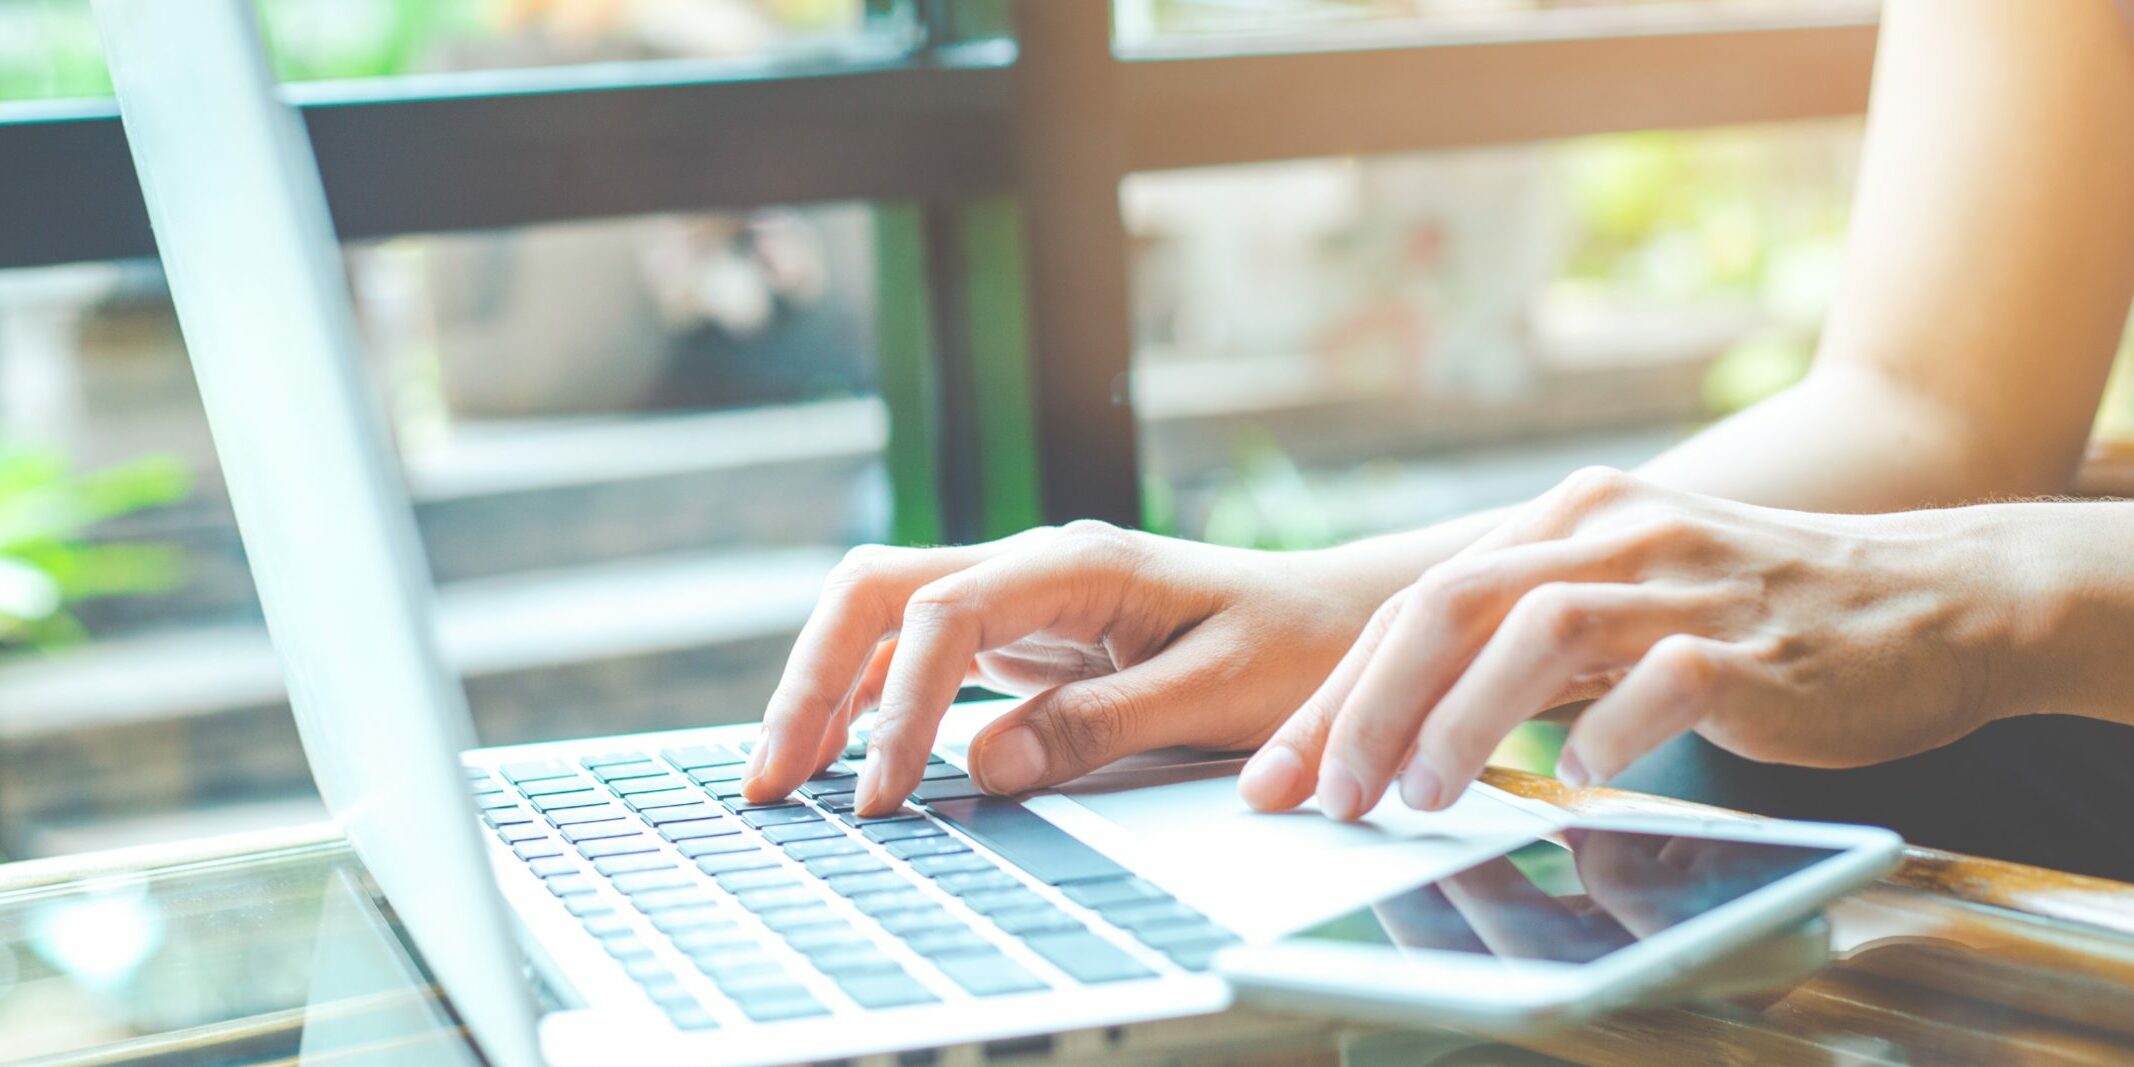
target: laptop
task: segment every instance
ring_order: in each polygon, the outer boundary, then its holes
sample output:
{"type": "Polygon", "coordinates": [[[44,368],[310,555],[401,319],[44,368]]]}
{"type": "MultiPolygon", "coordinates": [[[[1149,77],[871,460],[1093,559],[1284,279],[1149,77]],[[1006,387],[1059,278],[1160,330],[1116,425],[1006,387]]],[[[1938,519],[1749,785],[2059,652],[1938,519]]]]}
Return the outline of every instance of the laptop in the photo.
{"type": "MultiPolygon", "coordinates": [[[[777,1064],[938,1047],[1221,1011],[1230,992],[1207,968],[1217,948],[1293,924],[1296,901],[1320,898],[1327,914],[1531,832],[1543,816],[1504,801],[1451,834],[1444,820],[1341,827],[1320,819],[1252,822],[1234,796],[1235,763],[1133,761],[1068,789],[1016,800],[981,795],[963,769],[961,745],[944,744],[910,803],[891,818],[855,816],[852,767],[835,763],[784,802],[748,804],[738,785],[756,725],[479,749],[462,689],[440,652],[427,572],[391,445],[360,372],[360,342],[317,169],[295,112],[279,101],[249,0],[96,0],[125,129],[234,508],[308,757],[324,798],[485,1057],[495,1064],[777,1064]]],[[[952,721],[983,722],[984,709],[961,709],[952,721]]]]}

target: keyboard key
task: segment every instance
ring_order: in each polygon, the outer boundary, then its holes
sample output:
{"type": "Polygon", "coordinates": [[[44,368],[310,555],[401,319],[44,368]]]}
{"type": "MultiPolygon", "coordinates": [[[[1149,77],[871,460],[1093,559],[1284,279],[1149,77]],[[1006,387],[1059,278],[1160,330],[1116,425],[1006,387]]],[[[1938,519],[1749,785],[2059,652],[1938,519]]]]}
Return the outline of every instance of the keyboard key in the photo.
{"type": "Polygon", "coordinates": [[[964,903],[981,914],[989,915],[1018,908],[1047,906],[1044,900],[1033,891],[1018,886],[1011,889],[989,890],[971,893],[963,897],[964,903]]]}
{"type": "Polygon", "coordinates": [[[582,766],[589,770],[610,766],[646,761],[649,758],[640,752],[628,751],[588,756],[583,758],[580,762],[582,766]]]}
{"type": "Polygon", "coordinates": [[[943,908],[937,907],[899,911],[878,916],[877,921],[885,930],[902,939],[907,939],[923,931],[945,928],[968,930],[963,921],[943,908]]]}
{"type": "Polygon", "coordinates": [[[994,951],[943,957],[932,961],[953,981],[974,996],[990,996],[1035,991],[1047,988],[1045,983],[1003,954],[994,951]]]}
{"type": "Polygon", "coordinates": [[[515,844],[527,841],[543,840],[549,836],[547,827],[529,823],[527,824],[510,824],[497,828],[496,833],[506,844],[515,844]]]}
{"type": "Polygon", "coordinates": [[[777,859],[768,852],[752,846],[748,851],[706,856],[698,859],[696,866],[706,874],[715,876],[735,872],[780,867],[777,859]]]}
{"type": "Polygon", "coordinates": [[[1062,888],[1062,892],[1073,902],[1098,910],[1114,905],[1147,900],[1168,900],[1170,895],[1137,877],[1129,877],[1073,884],[1062,888]]]}
{"type": "Polygon", "coordinates": [[[797,860],[808,861],[834,856],[865,855],[865,847],[858,841],[839,835],[832,837],[809,839],[786,843],[782,846],[786,854],[797,860]]]}
{"type": "Polygon", "coordinates": [[[945,777],[922,782],[912,795],[912,800],[921,803],[929,803],[937,801],[981,796],[985,794],[970,778],[961,775],[952,777],[945,777]]]}
{"type": "Polygon", "coordinates": [[[610,838],[616,838],[641,834],[642,826],[635,820],[622,820],[618,819],[568,825],[561,828],[559,832],[563,839],[573,844],[610,838]]]}
{"type": "Polygon", "coordinates": [[[540,858],[527,862],[528,869],[538,877],[547,878],[577,873],[580,867],[573,859],[560,855],[540,858]]]}
{"type": "Polygon", "coordinates": [[[659,836],[673,842],[702,838],[726,836],[739,833],[740,827],[727,818],[690,820],[667,823],[658,827],[659,836]]]}
{"type": "Polygon", "coordinates": [[[971,853],[969,848],[959,840],[945,835],[939,836],[907,838],[890,842],[884,846],[888,852],[900,859],[915,860],[919,858],[971,853]]]}
{"type": "Polygon", "coordinates": [[[753,937],[732,920],[723,920],[714,924],[706,924],[677,931],[669,937],[679,950],[692,955],[702,953],[731,953],[755,949],[753,937]]]}
{"type": "Polygon", "coordinates": [[[702,887],[682,888],[652,891],[632,896],[631,903],[639,910],[648,914],[670,909],[716,906],[720,898],[710,890],[702,887]]]}
{"type": "Polygon", "coordinates": [[[922,874],[936,878],[951,874],[996,870],[991,861],[966,849],[949,853],[915,856],[908,859],[912,868],[922,874]]]}
{"type": "Polygon", "coordinates": [[[775,843],[784,844],[797,841],[843,837],[843,833],[838,827],[827,822],[805,822],[785,824],[766,828],[762,831],[764,837],[775,843]]]}
{"type": "Polygon", "coordinates": [[[611,912],[586,918],[582,925],[588,933],[603,940],[620,936],[635,936],[635,927],[623,916],[611,912]]]}
{"type": "Polygon", "coordinates": [[[935,884],[952,894],[962,896],[978,892],[1022,888],[1022,883],[1006,873],[997,869],[987,869],[979,871],[945,874],[935,877],[935,884]]]}
{"type": "Polygon", "coordinates": [[[574,916],[583,919],[614,913],[614,908],[598,895],[578,895],[564,898],[563,902],[567,910],[574,916]]]}
{"type": "Polygon", "coordinates": [[[630,813],[620,806],[612,803],[569,808],[547,813],[547,822],[559,827],[578,824],[630,818],[630,813]]]}
{"type": "Polygon", "coordinates": [[[749,911],[759,913],[814,904],[820,899],[813,888],[797,884],[785,884],[735,890],[736,900],[749,911]]]}
{"type": "Polygon", "coordinates": [[[756,1022],[768,1022],[830,1014],[828,1010],[798,986],[793,986],[797,993],[773,995],[755,995],[745,998],[735,997],[743,1012],[756,1022]]]}
{"type": "Polygon", "coordinates": [[[603,940],[603,947],[611,957],[621,960],[649,958],[652,954],[651,948],[635,937],[616,937],[603,940]]]}
{"type": "Polygon", "coordinates": [[[681,770],[685,771],[708,767],[741,765],[746,762],[741,755],[722,745],[691,745],[664,749],[661,754],[669,763],[681,770]]]}
{"type": "Polygon", "coordinates": [[[939,905],[915,888],[906,887],[887,891],[866,893],[850,898],[855,906],[868,916],[880,916],[899,911],[925,909],[939,909],[939,905]]]}
{"type": "Polygon", "coordinates": [[[959,925],[921,929],[902,939],[909,948],[923,956],[932,957],[995,951],[991,944],[972,930],[959,925]]]}
{"type": "Polygon", "coordinates": [[[1211,968],[1213,956],[1230,942],[1199,942],[1174,947],[1165,950],[1167,956],[1177,965],[1190,971],[1205,971],[1211,968]]]}
{"type": "Polygon", "coordinates": [[[676,843],[676,848],[684,857],[692,860],[715,855],[722,855],[756,851],[761,846],[747,838],[736,834],[719,837],[690,839],[676,843]]]}
{"type": "Polygon", "coordinates": [[[890,814],[879,816],[861,816],[856,813],[842,813],[839,817],[842,821],[855,826],[902,820],[922,818],[922,813],[917,809],[905,804],[890,814]]]}
{"type": "Polygon", "coordinates": [[[1059,909],[1049,906],[1015,909],[996,913],[988,916],[1001,930],[1013,936],[1026,937],[1035,934],[1081,930],[1085,928],[1081,921],[1059,909]]]}
{"type": "Polygon", "coordinates": [[[477,808],[483,810],[494,810],[518,806],[518,795],[499,790],[475,794],[477,808]]]}
{"type": "Polygon", "coordinates": [[[698,1004],[669,1006],[667,1010],[671,1022],[679,1029],[687,1031],[698,1031],[716,1029],[719,1025],[716,1018],[705,1008],[698,1004]]]}
{"type": "Polygon", "coordinates": [[[1110,859],[1013,800],[993,796],[935,802],[931,807],[934,814],[1045,883],[1053,885],[1125,876],[1129,873],[1110,859]]]}
{"type": "Polygon", "coordinates": [[[818,970],[834,977],[849,975],[890,972],[902,974],[902,970],[895,960],[878,947],[871,944],[853,948],[825,952],[811,956],[810,960],[818,970]]]}
{"type": "Polygon", "coordinates": [[[532,808],[543,813],[564,809],[606,804],[611,799],[606,795],[589,787],[569,792],[545,795],[533,798],[528,802],[532,808]]]}
{"type": "Polygon", "coordinates": [[[852,813],[856,806],[856,794],[852,792],[825,793],[815,798],[816,802],[829,812],[842,816],[852,813]]]}
{"type": "Polygon", "coordinates": [[[922,777],[922,781],[934,781],[960,777],[968,777],[966,771],[937,758],[926,767],[922,777]]]}
{"type": "Polygon", "coordinates": [[[678,776],[664,775],[655,777],[646,777],[623,780],[612,783],[609,787],[615,794],[627,798],[675,790],[687,791],[694,800],[702,796],[689,789],[685,780],[678,776]]]}
{"type": "Polygon", "coordinates": [[[684,888],[695,884],[693,879],[676,868],[632,873],[615,876],[611,883],[618,891],[631,896],[651,891],[684,888]]]}
{"type": "Polygon", "coordinates": [[[723,808],[700,802],[693,802],[687,804],[664,806],[645,811],[642,816],[644,820],[656,826],[679,822],[704,820],[725,821],[727,816],[723,808]]]}
{"type": "Polygon", "coordinates": [[[886,871],[889,867],[881,861],[862,852],[823,856],[807,860],[804,864],[809,873],[819,878],[831,878],[837,876],[886,871]]]}
{"type": "Polygon", "coordinates": [[[489,772],[482,768],[474,766],[463,766],[462,770],[467,780],[471,783],[484,781],[489,778],[489,772]]]}
{"type": "Polygon", "coordinates": [[[789,937],[799,931],[829,925],[846,925],[846,920],[826,905],[818,903],[810,906],[781,908],[763,913],[758,917],[761,922],[782,936],[789,937]]]}
{"type": "Polygon", "coordinates": [[[743,781],[746,777],[746,768],[735,764],[734,766],[710,767],[692,770],[686,773],[689,779],[702,785],[708,785],[743,781]]]}
{"type": "Polygon", "coordinates": [[[664,910],[650,917],[653,926],[669,936],[685,930],[711,926],[732,925],[733,921],[725,909],[715,904],[664,910]]]}
{"type": "Polygon", "coordinates": [[[659,809],[703,804],[703,794],[695,790],[681,787],[667,787],[623,796],[623,803],[637,811],[648,814],[659,809]]]}
{"type": "Polygon", "coordinates": [[[565,778],[554,778],[524,783],[519,786],[521,794],[531,798],[548,795],[586,790],[593,788],[592,783],[583,777],[573,775],[565,778]]]}
{"type": "Polygon", "coordinates": [[[721,888],[736,894],[745,891],[798,885],[799,881],[792,873],[782,867],[739,871],[721,874],[715,877],[721,888]]]}
{"type": "Polygon", "coordinates": [[[672,972],[664,963],[655,958],[639,957],[624,961],[624,972],[642,984],[674,979],[672,972]]]}
{"type": "Polygon", "coordinates": [[[509,763],[499,768],[499,772],[506,780],[516,784],[534,781],[576,775],[576,770],[562,760],[550,759],[509,763]]]}
{"type": "Polygon", "coordinates": [[[632,779],[639,779],[668,774],[664,767],[648,760],[611,765],[591,770],[592,776],[603,782],[612,783],[632,779]]]}
{"type": "Polygon", "coordinates": [[[844,874],[826,878],[826,883],[834,892],[847,897],[866,893],[907,888],[913,884],[904,876],[893,871],[881,870],[870,872],[844,874]]]}
{"type": "Polygon", "coordinates": [[[1199,923],[1205,921],[1200,914],[1174,900],[1161,900],[1112,905],[1098,910],[1106,920],[1120,927],[1137,932],[1156,927],[1186,923],[1199,923]]]}
{"type": "Polygon", "coordinates": [[[594,860],[594,868],[598,873],[610,877],[638,872],[673,868],[674,864],[670,859],[657,853],[640,853],[594,860]]]}
{"type": "Polygon", "coordinates": [[[532,810],[520,805],[513,804],[507,807],[500,807],[482,811],[483,821],[495,830],[508,825],[533,823],[538,817],[532,810]]]}
{"type": "Polygon", "coordinates": [[[596,889],[590,877],[580,874],[554,877],[547,879],[545,884],[552,893],[559,897],[573,896],[593,893],[596,889]]]}
{"type": "Polygon", "coordinates": [[[707,783],[699,783],[702,790],[717,799],[730,810],[745,810],[757,807],[781,806],[791,802],[783,798],[760,802],[751,801],[746,798],[743,783],[737,779],[707,783]]]}
{"type": "Polygon", "coordinates": [[[939,827],[925,820],[916,818],[864,823],[859,827],[861,834],[870,840],[880,843],[921,837],[942,836],[945,832],[939,827]]]}
{"type": "Polygon", "coordinates": [[[609,838],[587,842],[577,845],[579,853],[589,860],[612,856],[656,851],[657,845],[653,838],[642,834],[632,836],[609,838]]]}
{"type": "Polygon", "coordinates": [[[641,985],[649,999],[663,1008],[685,1005],[696,1005],[698,1002],[693,994],[688,991],[679,980],[670,973],[663,977],[642,982],[641,985]]]}
{"type": "Polygon", "coordinates": [[[873,945],[872,941],[849,925],[842,923],[825,923],[797,929],[785,938],[788,945],[796,951],[811,956],[820,953],[873,945]]]}
{"type": "Polygon", "coordinates": [[[761,828],[768,826],[820,821],[822,816],[811,808],[796,804],[788,807],[760,808],[744,812],[739,817],[750,826],[761,828]]]}
{"type": "Polygon", "coordinates": [[[867,1009],[876,1010],[937,1002],[938,998],[900,969],[891,972],[862,974],[842,975],[836,979],[841,989],[858,1004],[867,1009]]]}
{"type": "Polygon", "coordinates": [[[520,859],[528,861],[564,855],[562,843],[549,839],[533,841],[526,841],[515,844],[512,849],[520,859]]]}
{"type": "Polygon", "coordinates": [[[1085,931],[1038,934],[1023,939],[1027,946],[1077,980],[1086,983],[1100,983],[1153,976],[1155,972],[1099,936],[1085,931]]]}
{"type": "Polygon", "coordinates": [[[790,977],[784,966],[767,954],[760,946],[751,945],[744,949],[719,952],[700,952],[691,954],[692,962],[724,990],[733,987],[744,988],[751,984],[789,981],[790,977]]]}

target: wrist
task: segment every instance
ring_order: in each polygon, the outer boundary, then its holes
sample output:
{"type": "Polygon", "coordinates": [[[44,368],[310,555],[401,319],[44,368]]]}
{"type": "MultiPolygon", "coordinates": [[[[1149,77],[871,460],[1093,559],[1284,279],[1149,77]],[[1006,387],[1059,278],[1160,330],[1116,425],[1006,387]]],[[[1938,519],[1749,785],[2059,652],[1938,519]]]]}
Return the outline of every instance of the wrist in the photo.
{"type": "Polygon", "coordinates": [[[1971,575],[1977,628],[1982,631],[1983,712],[1988,720],[2035,714],[2076,714],[2127,721],[2134,713],[2125,696],[2134,680],[2134,659],[2127,655],[2127,638],[2134,633],[2134,569],[2123,563],[2124,553],[2103,547],[2128,544],[2134,533],[2134,507],[2098,502],[1997,505],[1962,509],[1975,517],[1971,529],[1960,531],[1956,541],[1969,546],[1964,568],[1971,575]]]}

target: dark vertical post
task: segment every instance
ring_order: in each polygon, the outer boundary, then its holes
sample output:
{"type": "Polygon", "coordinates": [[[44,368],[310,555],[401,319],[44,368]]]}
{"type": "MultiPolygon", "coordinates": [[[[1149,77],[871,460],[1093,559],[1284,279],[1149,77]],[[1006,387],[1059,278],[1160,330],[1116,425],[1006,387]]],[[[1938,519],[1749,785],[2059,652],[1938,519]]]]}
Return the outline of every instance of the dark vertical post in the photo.
{"type": "Polygon", "coordinates": [[[1038,450],[1045,517],[1053,523],[1087,517],[1135,526],[1140,520],[1136,425],[1126,389],[1131,347],[1125,230],[1119,207],[1119,186],[1124,170],[1121,79],[1111,49],[1110,3],[1099,0],[1015,0],[1014,17],[1019,56],[1012,131],[1025,224],[1038,450]]]}

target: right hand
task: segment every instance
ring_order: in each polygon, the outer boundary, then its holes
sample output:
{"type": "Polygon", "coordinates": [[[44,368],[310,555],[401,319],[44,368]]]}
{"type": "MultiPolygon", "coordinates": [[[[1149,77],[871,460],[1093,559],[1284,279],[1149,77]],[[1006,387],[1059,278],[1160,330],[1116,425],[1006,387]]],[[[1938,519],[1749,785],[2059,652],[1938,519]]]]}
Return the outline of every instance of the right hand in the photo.
{"type": "Polygon", "coordinates": [[[782,797],[840,754],[853,718],[879,705],[855,799],[862,815],[892,811],[917,787],[944,712],[967,681],[1032,699],[984,729],[972,742],[969,767],[979,787],[1006,795],[1062,782],[1135,752],[1179,744],[1223,752],[1256,748],[1313,692],[1358,636],[1384,593],[1335,574],[1323,554],[1277,554],[1204,545],[1080,521],[972,546],[920,549],[862,546],[834,570],[770,701],[745,785],[752,801],[782,797]]]}

